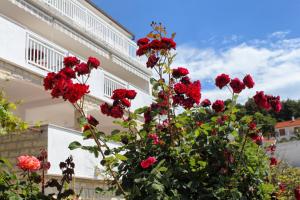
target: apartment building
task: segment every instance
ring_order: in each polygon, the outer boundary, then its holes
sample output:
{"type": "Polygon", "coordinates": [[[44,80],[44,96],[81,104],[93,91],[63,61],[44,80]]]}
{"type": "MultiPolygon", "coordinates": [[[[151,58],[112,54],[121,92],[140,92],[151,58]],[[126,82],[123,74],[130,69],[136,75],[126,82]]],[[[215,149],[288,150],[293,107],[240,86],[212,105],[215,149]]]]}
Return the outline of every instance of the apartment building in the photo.
{"type": "Polygon", "coordinates": [[[87,98],[86,112],[97,118],[100,122],[99,128],[104,132],[108,132],[114,128],[113,119],[102,115],[99,110],[99,104],[106,102],[111,103],[110,97],[114,89],[121,88],[133,89],[137,91],[137,97],[132,103],[132,109],[151,104],[151,87],[150,82],[151,72],[135,54],[137,47],[135,43],[133,34],[89,0],[0,0],[0,85],[11,101],[22,101],[15,113],[31,125],[38,123],[42,124],[40,128],[31,129],[26,133],[18,136],[8,135],[0,138],[0,156],[11,158],[12,160],[21,154],[37,154],[41,148],[46,148],[51,167],[48,171],[48,176],[55,176],[61,174],[58,164],[71,154],[73,155],[76,167],[75,168],[76,183],[73,183],[76,190],[83,189],[83,199],[102,199],[94,193],[94,187],[102,178],[100,160],[87,152],[79,150],[71,151],[67,148],[70,142],[77,140],[85,144],[92,143],[92,141],[82,141],[77,119],[78,115],[74,109],[69,103],[59,99],[52,99],[50,94],[43,89],[43,78],[50,71],[58,72],[63,66],[63,57],[72,55],[76,56],[82,60],[86,60],[90,56],[96,57],[101,60],[101,69],[94,70],[89,81],[90,93],[87,98]]]}

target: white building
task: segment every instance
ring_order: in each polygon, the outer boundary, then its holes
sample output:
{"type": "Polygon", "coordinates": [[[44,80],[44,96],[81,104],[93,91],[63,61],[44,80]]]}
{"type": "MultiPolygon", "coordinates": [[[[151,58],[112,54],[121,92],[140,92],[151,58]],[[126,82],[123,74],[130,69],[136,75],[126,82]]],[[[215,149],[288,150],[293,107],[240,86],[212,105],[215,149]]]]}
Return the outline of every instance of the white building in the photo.
{"type": "Polygon", "coordinates": [[[276,123],[275,127],[275,131],[276,137],[280,140],[284,138],[288,140],[292,138],[293,137],[299,137],[300,133],[300,119],[293,119],[289,121],[280,122],[276,123]]]}
{"type": "MultiPolygon", "coordinates": [[[[81,150],[69,151],[67,147],[69,143],[75,140],[81,141],[81,134],[78,130],[77,115],[70,103],[57,99],[52,99],[50,94],[42,89],[43,77],[50,71],[59,71],[63,66],[63,57],[70,55],[74,55],[85,61],[89,55],[101,59],[101,69],[93,71],[92,76],[89,82],[90,90],[87,100],[87,111],[100,121],[99,129],[106,131],[114,129],[113,119],[106,117],[100,113],[99,104],[112,101],[109,98],[115,88],[126,88],[135,89],[138,94],[132,105],[134,109],[151,103],[151,90],[150,83],[151,71],[135,56],[136,48],[133,34],[97,7],[90,0],[0,0],[0,81],[1,87],[12,101],[22,100],[22,104],[18,108],[16,114],[30,124],[41,123],[42,133],[33,135],[15,137],[7,136],[0,138],[0,155],[14,158],[22,153],[35,154],[37,148],[46,147],[52,166],[48,172],[49,175],[57,175],[61,173],[58,167],[59,162],[64,160],[68,155],[72,154],[76,163],[75,174],[78,180],[96,180],[101,179],[101,173],[96,173],[100,167],[99,158],[95,159],[93,155],[81,150]]],[[[88,196],[93,194],[93,188],[82,195],[88,196]]]]}

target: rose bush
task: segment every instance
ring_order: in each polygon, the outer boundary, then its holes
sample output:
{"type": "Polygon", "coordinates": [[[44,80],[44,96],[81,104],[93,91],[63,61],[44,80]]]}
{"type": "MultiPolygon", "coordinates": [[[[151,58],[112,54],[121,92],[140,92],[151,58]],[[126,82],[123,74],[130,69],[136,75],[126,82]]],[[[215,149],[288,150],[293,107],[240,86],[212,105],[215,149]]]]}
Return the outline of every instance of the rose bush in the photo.
{"type": "MultiPolygon", "coordinates": [[[[107,182],[111,189],[115,189],[117,194],[129,199],[135,200],[146,199],[152,200],[157,199],[173,200],[180,199],[276,199],[276,192],[281,188],[270,180],[270,171],[277,163],[277,159],[273,155],[269,156],[263,144],[263,138],[260,131],[261,125],[256,123],[255,118],[250,115],[240,116],[237,101],[238,95],[246,89],[254,88],[255,83],[250,74],[239,78],[232,78],[228,75],[223,73],[216,77],[215,84],[219,89],[228,88],[231,100],[218,99],[212,103],[209,99],[204,99],[201,103],[201,81],[190,79],[188,69],[181,67],[171,68],[175,58],[176,44],[174,40],[175,34],[168,37],[165,29],[161,24],[151,23],[153,30],[144,38],[138,40],[137,56],[146,56],[147,60],[146,66],[156,72],[158,78],[151,78],[155,100],[151,105],[131,111],[130,106],[136,95],[135,91],[124,89],[118,89],[113,92],[112,98],[113,104],[104,103],[100,105],[100,110],[103,114],[117,119],[115,123],[121,126],[122,130],[113,130],[111,134],[104,134],[96,128],[101,125],[93,116],[89,116],[83,111],[84,97],[89,92],[86,83],[90,73],[101,64],[96,58],[89,58],[88,63],[80,63],[77,58],[71,57],[65,58],[65,68],[57,73],[49,73],[44,82],[45,90],[51,90],[51,95],[55,98],[60,97],[70,102],[81,114],[79,121],[83,129],[83,139],[94,139],[96,146],[83,146],[76,140],[69,145],[70,149],[80,148],[91,152],[97,157],[101,156],[101,162],[109,176],[107,182]],[[108,140],[120,143],[119,147],[111,148],[107,145],[108,140]],[[74,85],[73,80],[77,78],[80,82],[74,85]],[[80,75],[83,80],[78,79],[80,75]]],[[[261,108],[278,112],[281,108],[280,98],[259,91],[253,98],[256,104],[261,108]]],[[[97,188],[98,193],[103,189],[97,188]]]]}

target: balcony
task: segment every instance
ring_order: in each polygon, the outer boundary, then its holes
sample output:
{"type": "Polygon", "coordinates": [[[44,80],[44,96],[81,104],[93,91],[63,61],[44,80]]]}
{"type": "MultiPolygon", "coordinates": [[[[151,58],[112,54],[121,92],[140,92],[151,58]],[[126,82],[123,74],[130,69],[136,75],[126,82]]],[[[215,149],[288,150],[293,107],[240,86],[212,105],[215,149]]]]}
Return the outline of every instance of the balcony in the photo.
{"type": "Polygon", "coordinates": [[[122,33],[103,19],[95,14],[84,6],[79,1],[75,0],[40,0],[50,7],[55,10],[61,15],[67,18],[66,21],[71,22],[93,38],[94,38],[101,42],[104,46],[112,49],[120,53],[124,57],[139,65],[145,66],[136,55],[137,44],[128,37],[122,33]]]}
{"type": "MultiPolygon", "coordinates": [[[[13,63],[18,66],[40,76],[44,76],[51,71],[58,72],[63,66],[63,57],[70,55],[74,55],[73,53],[43,38],[38,35],[0,17],[0,21],[1,25],[0,30],[3,34],[0,35],[0,58],[7,61],[5,62],[13,63]]],[[[90,96],[91,96],[103,101],[110,102],[109,98],[114,90],[118,88],[128,88],[137,90],[137,95],[136,99],[132,104],[133,109],[151,104],[151,95],[149,94],[149,90],[141,89],[141,87],[134,85],[110,73],[103,69],[98,70],[94,70],[88,83],[90,86],[90,96]]]]}

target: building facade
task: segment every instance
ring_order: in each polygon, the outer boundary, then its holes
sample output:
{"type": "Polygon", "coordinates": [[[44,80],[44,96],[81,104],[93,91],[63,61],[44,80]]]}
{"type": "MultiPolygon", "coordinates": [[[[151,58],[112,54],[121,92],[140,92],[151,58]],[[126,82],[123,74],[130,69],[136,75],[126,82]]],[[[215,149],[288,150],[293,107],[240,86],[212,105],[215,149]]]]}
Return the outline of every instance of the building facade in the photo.
{"type": "MultiPolygon", "coordinates": [[[[90,183],[102,179],[100,161],[87,152],[77,151],[69,151],[68,146],[70,142],[76,140],[86,144],[91,141],[82,141],[77,121],[78,114],[70,104],[59,99],[52,99],[50,94],[43,89],[43,79],[49,71],[58,72],[63,66],[63,57],[68,56],[76,56],[82,60],[86,60],[90,56],[97,57],[101,62],[101,69],[94,70],[89,81],[90,90],[85,107],[87,113],[92,115],[100,121],[99,129],[104,132],[108,132],[114,129],[113,119],[102,115],[99,110],[99,104],[106,102],[111,103],[110,97],[114,89],[121,88],[133,89],[137,91],[136,99],[132,103],[133,109],[150,104],[152,100],[150,78],[152,73],[135,54],[137,48],[135,43],[133,34],[88,0],[0,0],[0,80],[1,88],[12,101],[22,101],[16,112],[22,119],[32,125],[37,123],[42,124],[41,128],[25,133],[22,137],[6,136],[0,139],[0,156],[8,157],[12,159],[23,153],[34,154],[41,148],[46,148],[52,166],[48,172],[48,176],[55,176],[60,174],[58,164],[71,154],[76,164],[75,173],[77,180],[90,183]]],[[[85,193],[86,199],[93,199],[93,190],[85,193]]]]}
{"type": "Polygon", "coordinates": [[[300,136],[300,119],[293,119],[289,121],[279,122],[275,125],[275,133],[276,137],[280,140],[284,138],[288,140],[294,137],[296,138],[300,136]]]}

